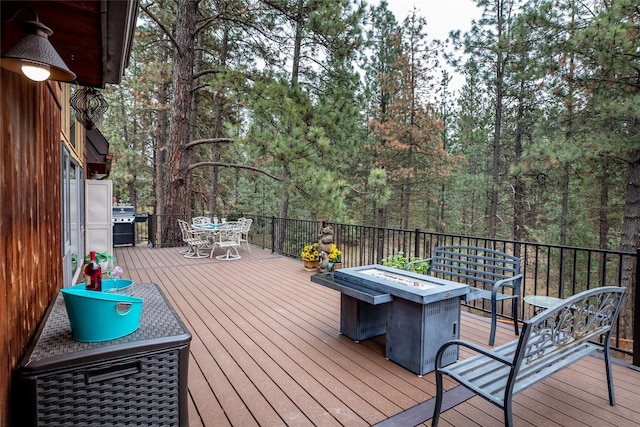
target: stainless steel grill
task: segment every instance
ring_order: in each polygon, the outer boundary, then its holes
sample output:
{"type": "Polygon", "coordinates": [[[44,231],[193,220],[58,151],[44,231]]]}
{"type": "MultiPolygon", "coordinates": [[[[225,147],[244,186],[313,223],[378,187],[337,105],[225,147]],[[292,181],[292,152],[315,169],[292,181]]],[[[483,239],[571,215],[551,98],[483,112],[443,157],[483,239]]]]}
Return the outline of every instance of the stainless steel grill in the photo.
{"type": "Polygon", "coordinates": [[[112,206],[112,219],[113,223],[129,223],[129,222],[133,223],[135,219],[135,207],[131,206],[112,206]]]}
{"type": "Polygon", "coordinates": [[[135,246],[135,206],[113,206],[112,209],[113,237],[113,246],[122,245],[131,245],[135,246]]]}

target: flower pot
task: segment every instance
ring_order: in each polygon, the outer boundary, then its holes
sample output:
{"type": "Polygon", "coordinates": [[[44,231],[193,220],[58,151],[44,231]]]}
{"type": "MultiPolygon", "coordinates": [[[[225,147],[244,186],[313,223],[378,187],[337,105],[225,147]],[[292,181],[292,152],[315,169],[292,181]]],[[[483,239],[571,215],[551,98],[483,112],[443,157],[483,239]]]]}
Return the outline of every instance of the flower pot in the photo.
{"type": "Polygon", "coordinates": [[[317,269],[319,265],[319,260],[312,260],[314,261],[307,260],[303,260],[304,264],[304,267],[306,271],[317,271],[317,269]]]}
{"type": "Polygon", "coordinates": [[[340,262],[336,262],[338,263],[329,263],[329,270],[332,271],[338,270],[342,268],[342,263],[340,262]]]}

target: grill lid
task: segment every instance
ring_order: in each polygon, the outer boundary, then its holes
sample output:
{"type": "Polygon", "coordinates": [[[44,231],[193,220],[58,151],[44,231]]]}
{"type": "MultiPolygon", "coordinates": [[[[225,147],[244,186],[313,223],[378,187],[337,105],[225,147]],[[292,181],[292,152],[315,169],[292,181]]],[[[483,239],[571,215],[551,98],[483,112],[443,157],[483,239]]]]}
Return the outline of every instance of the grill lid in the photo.
{"type": "Polygon", "coordinates": [[[131,206],[113,206],[112,209],[112,214],[115,218],[117,216],[134,217],[135,215],[135,207],[131,206]]]}
{"type": "Polygon", "coordinates": [[[135,206],[112,206],[112,222],[133,222],[135,219],[135,206]]]}

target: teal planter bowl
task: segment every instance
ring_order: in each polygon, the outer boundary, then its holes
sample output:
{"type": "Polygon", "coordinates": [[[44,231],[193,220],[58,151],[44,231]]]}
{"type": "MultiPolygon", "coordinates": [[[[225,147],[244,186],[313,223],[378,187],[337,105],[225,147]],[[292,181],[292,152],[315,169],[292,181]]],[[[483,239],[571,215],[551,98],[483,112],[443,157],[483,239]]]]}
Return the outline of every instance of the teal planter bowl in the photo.
{"type": "Polygon", "coordinates": [[[73,339],[84,342],[95,342],[111,340],[125,336],[132,333],[139,328],[143,299],[115,293],[90,291],[79,288],[85,285],[79,285],[62,291],[70,322],[73,339]]]}
{"type": "MultiPolygon", "coordinates": [[[[133,280],[127,279],[102,279],[102,292],[125,294],[123,295],[132,295],[133,288],[132,288],[134,284],[133,280]]],[[[84,283],[70,287],[73,289],[81,289],[83,290],[87,288],[84,283]]]]}

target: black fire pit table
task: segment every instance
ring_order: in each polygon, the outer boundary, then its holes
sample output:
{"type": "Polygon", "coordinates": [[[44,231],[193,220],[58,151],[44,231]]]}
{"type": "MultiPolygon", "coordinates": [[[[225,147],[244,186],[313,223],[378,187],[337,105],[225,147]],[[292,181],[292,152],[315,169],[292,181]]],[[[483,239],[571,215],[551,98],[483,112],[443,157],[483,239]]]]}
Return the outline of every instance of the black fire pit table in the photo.
{"type": "MultiPolygon", "coordinates": [[[[315,274],[310,278],[314,282],[341,292],[341,333],[357,342],[369,338],[386,333],[386,358],[419,375],[423,375],[434,370],[436,352],[441,345],[450,340],[459,338],[460,312],[460,300],[468,294],[469,286],[463,284],[379,265],[369,265],[338,270],[333,273],[315,274]]],[[[457,346],[451,346],[443,358],[443,364],[454,363],[458,357],[457,346]]]]}

